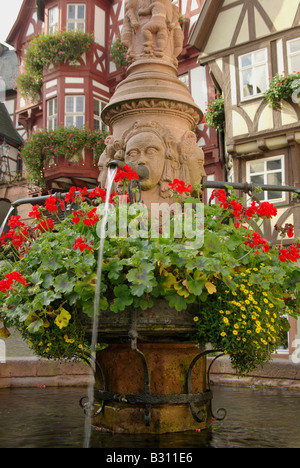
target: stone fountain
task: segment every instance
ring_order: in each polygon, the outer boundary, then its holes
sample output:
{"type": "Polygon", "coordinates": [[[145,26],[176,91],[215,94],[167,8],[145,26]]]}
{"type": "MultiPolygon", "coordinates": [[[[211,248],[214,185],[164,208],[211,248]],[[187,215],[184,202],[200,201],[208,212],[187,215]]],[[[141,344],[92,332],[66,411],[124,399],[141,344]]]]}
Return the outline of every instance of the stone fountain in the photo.
{"type": "MultiPolygon", "coordinates": [[[[118,85],[113,96],[103,112],[102,118],[111,129],[106,148],[99,161],[101,187],[105,186],[108,165],[112,160],[148,168],[149,178],[141,180],[141,200],[151,209],[151,203],[172,202],[169,184],[175,178],[182,179],[188,184],[200,183],[204,175],[204,154],[197,141],[193,130],[202,119],[202,112],[195,103],[186,85],[177,76],[178,56],[182,50],[183,34],[178,21],[179,9],[168,0],[127,0],[121,40],[128,50],[127,56],[129,65],[126,78],[118,85]]],[[[105,313],[99,317],[99,340],[109,343],[109,347],[97,354],[99,383],[95,394],[101,405],[96,421],[97,425],[115,432],[140,433],[157,433],[183,431],[208,427],[210,423],[209,407],[211,395],[206,386],[206,361],[197,344],[188,340],[193,330],[192,309],[180,314],[159,301],[154,307],[144,312],[133,311],[113,317],[114,322],[111,326],[105,313]]]]}

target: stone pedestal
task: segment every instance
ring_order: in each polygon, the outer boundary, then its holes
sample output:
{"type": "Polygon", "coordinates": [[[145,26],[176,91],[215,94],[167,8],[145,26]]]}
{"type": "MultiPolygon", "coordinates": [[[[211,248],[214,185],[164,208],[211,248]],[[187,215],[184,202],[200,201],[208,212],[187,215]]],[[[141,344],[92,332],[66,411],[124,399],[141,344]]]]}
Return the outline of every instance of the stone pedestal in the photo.
{"type": "Polygon", "coordinates": [[[151,343],[139,344],[137,349],[132,349],[130,343],[112,345],[97,354],[97,360],[101,367],[105,380],[105,392],[98,386],[95,395],[96,400],[101,400],[101,395],[107,398],[103,410],[94,422],[98,426],[117,433],[161,433],[186,431],[207,428],[210,424],[209,401],[211,397],[210,392],[206,392],[206,363],[205,356],[195,360],[201,352],[196,343],[151,343]]]}
{"type": "MultiPolygon", "coordinates": [[[[169,0],[126,0],[122,37],[122,41],[128,50],[127,57],[130,63],[125,80],[118,85],[112,98],[102,113],[102,118],[111,129],[106,148],[99,161],[100,176],[98,181],[104,188],[107,180],[107,166],[113,160],[115,165],[126,163],[137,169],[141,166],[147,169],[148,176],[139,181],[141,200],[150,210],[153,203],[174,203],[170,186],[174,179],[181,179],[188,185],[200,184],[205,175],[203,150],[198,146],[194,130],[202,118],[202,112],[193,100],[187,87],[177,76],[177,58],[183,47],[183,34],[178,21],[179,15],[178,7],[169,0]]],[[[133,319],[123,314],[109,319],[114,323],[107,326],[100,315],[99,342],[109,342],[108,348],[98,353],[97,358],[103,373],[102,384],[96,391],[95,396],[104,405],[95,424],[114,432],[137,433],[158,433],[184,431],[208,427],[210,420],[208,408],[211,395],[206,389],[206,368],[205,357],[198,358],[201,351],[195,343],[184,341],[192,338],[188,334],[193,327],[193,315],[186,326],[176,311],[166,314],[164,308],[156,306],[133,319]],[[116,337],[118,326],[123,319],[127,322],[116,337]]]]}

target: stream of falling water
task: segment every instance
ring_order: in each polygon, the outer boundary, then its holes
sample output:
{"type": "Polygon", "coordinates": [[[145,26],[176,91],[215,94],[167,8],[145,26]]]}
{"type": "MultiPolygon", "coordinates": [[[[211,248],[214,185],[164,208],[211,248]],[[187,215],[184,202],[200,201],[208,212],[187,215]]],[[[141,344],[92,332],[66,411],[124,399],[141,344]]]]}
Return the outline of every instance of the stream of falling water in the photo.
{"type": "MultiPolygon", "coordinates": [[[[108,168],[106,197],[103,215],[101,222],[100,239],[100,244],[98,253],[97,268],[97,280],[95,293],[94,306],[93,326],[92,331],[90,367],[93,369],[95,375],[96,350],[98,333],[99,309],[100,300],[101,282],[103,258],[103,254],[105,237],[105,232],[108,215],[110,196],[114,179],[118,168],[108,168]]],[[[90,448],[90,442],[92,426],[91,421],[91,416],[94,405],[94,379],[91,379],[88,390],[88,408],[86,412],[85,423],[85,433],[84,448],[90,448]]]]}

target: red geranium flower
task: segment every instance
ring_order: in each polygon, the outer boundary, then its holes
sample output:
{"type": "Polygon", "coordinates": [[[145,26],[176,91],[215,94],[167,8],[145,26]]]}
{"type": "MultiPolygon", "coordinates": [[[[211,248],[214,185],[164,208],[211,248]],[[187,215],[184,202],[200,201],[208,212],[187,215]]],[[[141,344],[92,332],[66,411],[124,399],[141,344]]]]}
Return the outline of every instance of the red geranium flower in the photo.
{"type": "Polygon", "coordinates": [[[46,219],[48,220],[43,220],[38,224],[34,230],[40,230],[41,232],[46,231],[52,230],[54,227],[54,221],[51,219],[46,219]]]}
{"type": "Polygon", "coordinates": [[[114,179],[115,182],[120,182],[126,179],[127,180],[131,180],[135,179],[137,180],[140,178],[139,177],[135,170],[134,172],[132,169],[129,165],[126,164],[123,169],[119,168],[118,169],[116,175],[114,179]]]}
{"type": "Polygon", "coordinates": [[[76,250],[78,249],[78,247],[81,252],[86,249],[91,251],[92,249],[92,247],[87,245],[82,238],[77,238],[73,246],[73,249],[76,250]]]}
{"type": "Polygon", "coordinates": [[[42,216],[40,212],[40,207],[38,205],[34,205],[32,208],[32,210],[29,214],[30,219],[31,218],[40,219],[42,216]]]}
{"type": "Polygon", "coordinates": [[[57,199],[51,195],[46,199],[45,204],[46,209],[50,212],[50,213],[58,211],[58,208],[56,204],[57,199]]]}
{"type": "Polygon", "coordinates": [[[261,216],[262,217],[270,218],[277,215],[277,210],[273,204],[268,202],[262,202],[260,206],[257,209],[257,214],[261,216]]]}
{"type": "Polygon", "coordinates": [[[191,185],[189,185],[187,186],[183,180],[180,180],[175,178],[172,183],[170,181],[169,185],[171,189],[172,190],[179,193],[180,194],[187,193],[191,193],[191,185]]]}

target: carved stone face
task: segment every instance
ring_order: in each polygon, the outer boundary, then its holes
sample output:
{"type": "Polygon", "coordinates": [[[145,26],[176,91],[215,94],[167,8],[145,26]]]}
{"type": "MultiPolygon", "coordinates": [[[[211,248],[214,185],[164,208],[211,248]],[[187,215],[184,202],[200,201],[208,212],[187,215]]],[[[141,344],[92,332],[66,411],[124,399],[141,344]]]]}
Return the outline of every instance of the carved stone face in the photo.
{"type": "Polygon", "coordinates": [[[158,185],[162,177],[165,161],[165,156],[166,148],[164,142],[158,135],[153,132],[143,132],[136,134],[129,139],[126,146],[125,155],[125,163],[131,163],[137,166],[142,165],[146,166],[149,171],[149,178],[146,180],[141,182],[141,188],[144,190],[149,190],[158,185]]]}

